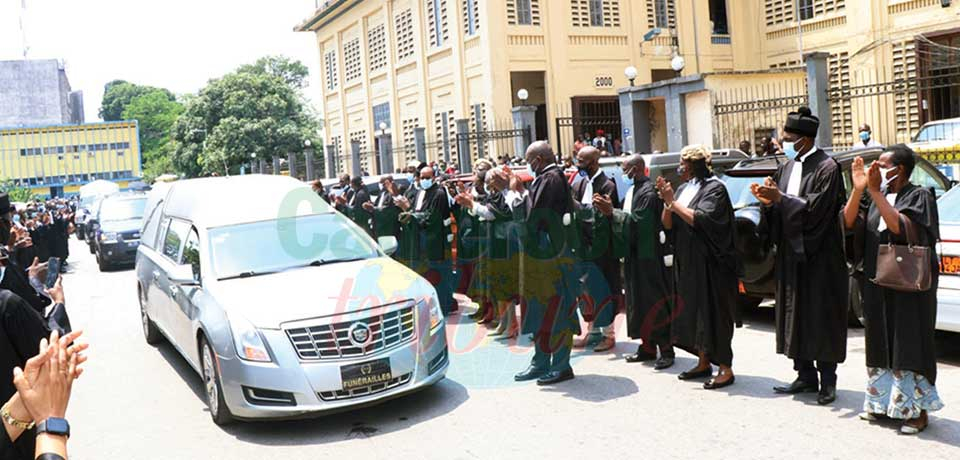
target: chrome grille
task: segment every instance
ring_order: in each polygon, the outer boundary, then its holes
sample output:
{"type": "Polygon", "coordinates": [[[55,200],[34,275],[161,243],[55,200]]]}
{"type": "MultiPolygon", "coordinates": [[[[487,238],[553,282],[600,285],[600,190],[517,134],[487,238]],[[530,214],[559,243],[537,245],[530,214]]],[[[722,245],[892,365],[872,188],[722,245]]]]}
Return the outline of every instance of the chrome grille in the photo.
{"type": "Polygon", "coordinates": [[[375,315],[355,321],[350,321],[330,324],[284,329],[298,355],[303,360],[318,360],[363,357],[390,349],[412,341],[415,335],[415,305],[397,310],[375,315]],[[371,340],[363,348],[356,345],[349,339],[349,330],[355,323],[364,323],[370,328],[371,340]]]}
{"type": "Polygon", "coordinates": [[[373,395],[404,385],[410,381],[412,373],[408,373],[395,378],[389,381],[349,390],[340,390],[321,392],[317,393],[323,401],[329,401],[344,400],[373,395]]]}

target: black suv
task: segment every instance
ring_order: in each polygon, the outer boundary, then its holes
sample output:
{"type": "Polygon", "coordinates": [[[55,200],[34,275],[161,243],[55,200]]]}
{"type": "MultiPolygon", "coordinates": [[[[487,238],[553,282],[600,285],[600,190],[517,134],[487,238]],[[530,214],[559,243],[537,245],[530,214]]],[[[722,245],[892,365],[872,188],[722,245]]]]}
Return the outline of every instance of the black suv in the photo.
{"type": "Polygon", "coordinates": [[[96,216],[96,220],[92,224],[92,243],[94,252],[100,270],[105,271],[116,264],[134,264],[140,240],[141,223],[147,199],[147,195],[138,193],[127,195],[113,195],[104,199],[96,216]]]}
{"type": "MultiPolygon", "coordinates": [[[[742,305],[749,308],[758,306],[763,299],[775,297],[776,281],[774,276],[776,247],[772,247],[758,231],[762,216],[759,204],[749,189],[752,183],[762,183],[765,178],[774,174],[779,165],[788,161],[784,155],[776,155],[745,160],[728,170],[722,177],[735,208],[737,237],[736,246],[744,265],[745,273],[741,280],[742,305]]],[[[934,165],[919,156],[910,181],[917,185],[931,188],[938,197],[951,188],[952,184],[934,165]]],[[[853,189],[850,171],[853,160],[857,157],[863,157],[867,166],[885,151],[880,148],[871,148],[829,153],[841,165],[847,194],[853,189]]],[[[851,267],[851,277],[849,301],[851,325],[862,324],[863,311],[859,285],[862,280],[862,273],[851,267]]]]}

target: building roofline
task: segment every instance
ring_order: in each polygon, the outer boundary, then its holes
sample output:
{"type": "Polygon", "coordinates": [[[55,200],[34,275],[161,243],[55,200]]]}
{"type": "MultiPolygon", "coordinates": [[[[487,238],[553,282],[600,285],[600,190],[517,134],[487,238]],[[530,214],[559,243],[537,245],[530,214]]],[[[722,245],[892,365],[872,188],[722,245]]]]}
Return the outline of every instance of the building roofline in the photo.
{"type": "Polygon", "coordinates": [[[330,4],[315,11],[314,14],[293,28],[295,32],[314,32],[345,12],[363,0],[331,0],[330,4]],[[345,8],[340,8],[348,3],[351,3],[345,8]],[[322,22],[319,26],[317,24],[322,22]]]}
{"type": "Polygon", "coordinates": [[[72,124],[35,125],[21,126],[0,126],[0,131],[20,130],[43,129],[65,128],[74,127],[81,127],[95,125],[111,125],[130,124],[138,127],[138,120],[119,120],[117,121],[107,121],[91,122],[72,124]]]}

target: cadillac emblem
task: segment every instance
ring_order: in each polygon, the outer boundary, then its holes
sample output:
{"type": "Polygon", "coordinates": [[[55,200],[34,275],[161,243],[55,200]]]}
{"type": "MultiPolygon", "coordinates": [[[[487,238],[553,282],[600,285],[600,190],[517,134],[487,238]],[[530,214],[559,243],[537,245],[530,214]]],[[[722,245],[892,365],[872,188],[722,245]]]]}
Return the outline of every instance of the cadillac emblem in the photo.
{"type": "Polygon", "coordinates": [[[369,343],[372,336],[369,326],[363,322],[353,323],[348,332],[348,338],[356,347],[363,347],[369,343]]]}

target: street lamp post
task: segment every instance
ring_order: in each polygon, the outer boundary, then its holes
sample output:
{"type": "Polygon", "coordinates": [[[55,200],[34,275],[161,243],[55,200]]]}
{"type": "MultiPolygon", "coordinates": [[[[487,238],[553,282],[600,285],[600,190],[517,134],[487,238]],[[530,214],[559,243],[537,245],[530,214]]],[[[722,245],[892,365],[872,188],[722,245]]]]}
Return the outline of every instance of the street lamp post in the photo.
{"type": "Polygon", "coordinates": [[[303,142],[304,148],[305,163],[306,173],[305,171],[307,181],[313,181],[315,178],[314,174],[313,157],[314,152],[312,146],[312,142],[308,139],[303,142]]]}
{"type": "Polygon", "coordinates": [[[391,153],[388,145],[388,141],[386,135],[386,131],[389,125],[384,121],[382,121],[378,124],[379,132],[378,140],[379,144],[379,174],[385,174],[389,173],[392,167],[392,163],[390,160],[391,153]]]}
{"type": "Polygon", "coordinates": [[[624,73],[630,84],[630,88],[635,86],[635,80],[638,76],[638,71],[636,67],[632,66],[628,66],[624,71],[624,73]]]}

